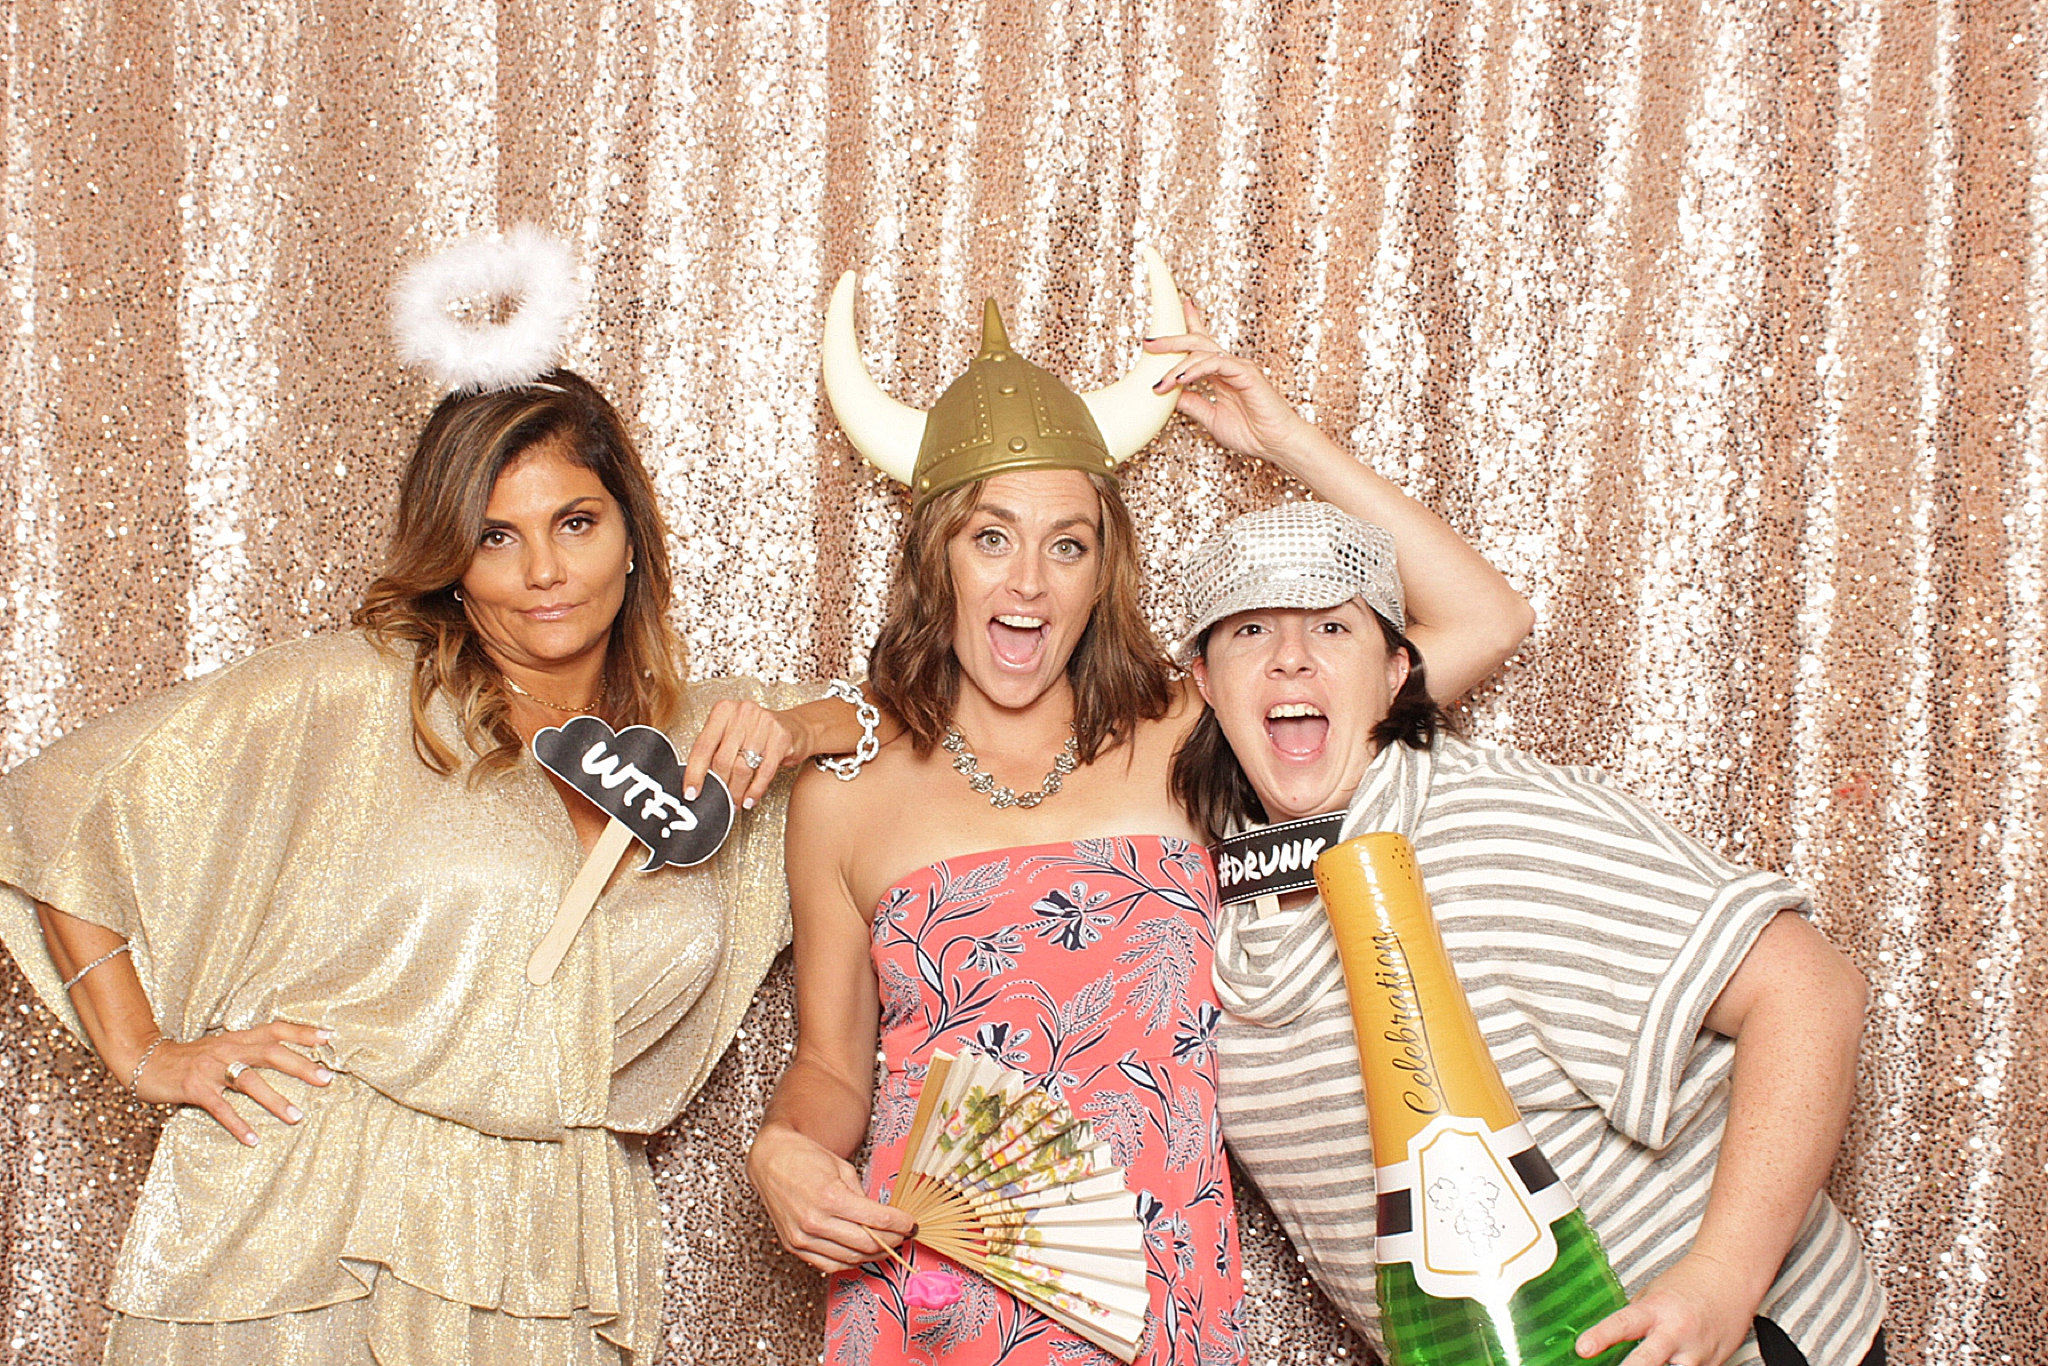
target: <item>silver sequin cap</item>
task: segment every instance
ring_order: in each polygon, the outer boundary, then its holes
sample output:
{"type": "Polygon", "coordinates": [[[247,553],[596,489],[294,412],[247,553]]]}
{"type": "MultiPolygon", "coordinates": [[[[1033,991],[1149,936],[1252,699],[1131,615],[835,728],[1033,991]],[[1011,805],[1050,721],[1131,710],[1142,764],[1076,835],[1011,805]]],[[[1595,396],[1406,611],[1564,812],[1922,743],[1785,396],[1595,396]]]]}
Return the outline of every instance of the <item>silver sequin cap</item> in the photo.
{"type": "Polygon", "coordinates": [[[1286,503],[1235,518],[1196,550],[1184,577],[1190,624],[1177,646],[1179,656],[1190,656],[1203,632],[1225,617],[1245,611],[1279,608],[1314,609],[1332,607],[1356,597],[1400,630],[1406,630],[1403,593],[1391,534],[1322,502],[1286,503]]]}

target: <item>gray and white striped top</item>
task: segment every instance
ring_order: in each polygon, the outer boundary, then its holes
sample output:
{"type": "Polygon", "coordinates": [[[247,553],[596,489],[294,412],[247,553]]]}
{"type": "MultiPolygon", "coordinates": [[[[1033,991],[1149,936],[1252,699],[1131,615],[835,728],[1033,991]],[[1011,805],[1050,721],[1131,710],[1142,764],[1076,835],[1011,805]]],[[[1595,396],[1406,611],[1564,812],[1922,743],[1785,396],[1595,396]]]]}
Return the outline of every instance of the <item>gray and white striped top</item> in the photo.
{"type": "MultiPolygon", "coordinates": [[[[1701,1027],[1703,1018],[1765,925],[1781,910],[1808,911],[1805,895],[1779,876],[1734,865],[1679,832],[1596,770],[1553,766],[1519,753],[1445,738],[1428,752],[1393,744],[1377,756],[1352,804],[1344,835],[1394,829],[1412,840],[1437,921],[1492,1054],[1538,1145],[1575,1194],[1625,1285],[1636,1292],[1685,1254],[1703,1214],[1728,1109],[1734,1042],[1701,1027]]],[[[1225,1138],[1287,1228],[1320,1284],[1384,1356],[1374,1292],[1374,1166],[1356,1048],[1340,964],[1319,902],[1261,917],[1249,902],[1222,908],[1214,971],[1225,1014],[1218,1031],[1225,1138]]],[[[1760,1311],[1783,1327],[1815,1366],[1860,1362],[1882,1321],[1883,1299],[1855,1231],[1823,1193],[1817,1200],[1760,1311]]],[[[1760,1361],[1752,1337],[1731,1361],[1739,1366],[1760,1361]]]]}

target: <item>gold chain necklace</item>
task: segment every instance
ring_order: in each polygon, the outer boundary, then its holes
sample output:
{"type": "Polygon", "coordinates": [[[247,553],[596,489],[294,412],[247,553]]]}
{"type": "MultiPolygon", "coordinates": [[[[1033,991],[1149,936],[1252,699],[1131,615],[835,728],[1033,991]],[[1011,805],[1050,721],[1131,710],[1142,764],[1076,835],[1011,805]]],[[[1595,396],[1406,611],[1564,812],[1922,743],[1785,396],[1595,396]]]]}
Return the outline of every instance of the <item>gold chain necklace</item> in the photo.
{"type": "Polygon", "coordinates": [[[1037,791],[1020,795],[1008,787],[997,787],[993,776],[980,770],[976,756],[966,749],[965,739],[957,727],[949,724],[941,746],[955,756],[952,767],[967,778],[970,788],[977,793],[988,795],[991,805],[999,809],[1014,807],[1032,808],[1060,790],[1064,778],[1078,766],[1078,741],[1071,727],[1061,751],[1056,757],[1052,768],[1037,791]]]}
{"type": "Polygon", "coordinates": [[[551,710],[576,715],[592,713],[602,706],[606,696],[606,683],[602,678],[597,694],[588,704],[579,707],[561,704],[536,696],[521,686],[507,674],[501,673],[501,679],[511,691],[526,699],[551,710]]]}

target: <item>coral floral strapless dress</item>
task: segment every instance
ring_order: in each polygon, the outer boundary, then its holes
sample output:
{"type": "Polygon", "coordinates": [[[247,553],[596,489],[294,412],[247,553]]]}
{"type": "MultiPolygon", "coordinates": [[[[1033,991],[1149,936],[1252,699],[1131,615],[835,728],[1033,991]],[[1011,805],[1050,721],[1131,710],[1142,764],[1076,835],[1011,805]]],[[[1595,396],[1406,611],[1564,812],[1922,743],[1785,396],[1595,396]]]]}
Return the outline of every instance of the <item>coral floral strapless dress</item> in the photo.
{"type": "MultiPolygon", "coordinates": [[[[1144,1227],[1152,1305],[1139,1361],[1154,1366],[1221,1366],[1242,1361],[1240,1276],[1235,1213],[1216,1112],[1216,1058],[1211,1041],[1219,1013],[1211,981],[1216,885],[1207,851],[1174,838],[1135,836],[999,850],[936,863],[907,876],[880,900],[873,923],[872,954],[881,994],[881,1036],[886,1072],[876,1096],[868,1190],[887,1199],[932,1053],[980,1050],[1064,1096],[1126,1168],[1144,1227]]],[[[962,1273],[966,1293],[951,1306],[926,1311],[905,1305],[902,1269],[891,1262],[833,1280],[828,1313],[827,1363],[1111,1363],[1115,1359],[976,1275],[962,1273]]],[[[947,1264],[926,1248],[905,1248],[920,1271],[947,1264]]]]}

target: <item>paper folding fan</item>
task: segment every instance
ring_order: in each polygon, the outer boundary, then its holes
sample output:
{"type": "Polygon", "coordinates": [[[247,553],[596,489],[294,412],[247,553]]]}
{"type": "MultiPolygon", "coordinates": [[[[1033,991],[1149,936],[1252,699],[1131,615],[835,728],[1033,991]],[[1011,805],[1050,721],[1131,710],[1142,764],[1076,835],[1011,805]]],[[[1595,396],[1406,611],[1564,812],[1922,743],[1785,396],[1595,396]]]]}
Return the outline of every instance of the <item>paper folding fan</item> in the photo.
{"type": "Polygon", "coordinates": [[[1149,1301],[1143,1231],[1123,1170],[1086,1120],[1020,1072],[971,1050],[958,1057],[935,1053],[910,1132],[892,1203],[917,1220],[916,1240],[991,1281],[1124,1362],[1135,1361],[1149,1301]]]}

